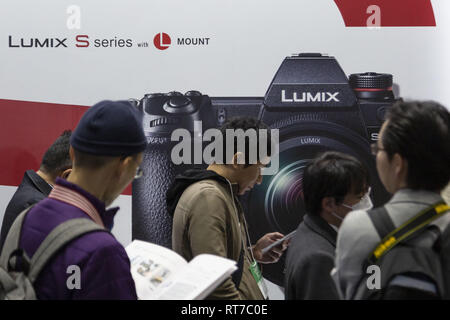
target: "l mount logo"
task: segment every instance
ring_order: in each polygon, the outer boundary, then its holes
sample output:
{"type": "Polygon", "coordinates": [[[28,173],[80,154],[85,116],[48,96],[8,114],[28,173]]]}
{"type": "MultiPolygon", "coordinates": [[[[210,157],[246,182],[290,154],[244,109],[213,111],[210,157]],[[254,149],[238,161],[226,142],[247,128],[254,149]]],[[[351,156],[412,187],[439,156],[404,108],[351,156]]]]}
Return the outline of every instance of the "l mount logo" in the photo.
{"type": "Polygon", "coordinates": [[[153,39],[153,43],[156,48],[160,50],[164,50],[168,49],[171,45],[188,47],[201,46],[205,46],[209,45],[210,37],[180,37],[174,38],[173,43],[170,36],[167,33],[161,32],[156,34],[153,39]]]}
{"type": "Polygon", "coordinates": [[[341,102],[337,97],[340,92],[333,92],[335,93],[327,92],[319,92],[315,93],[307,92],[293,92],[293,94],[289,96],[286,95],[286,90],[281,90],[281,102],[286,102],[284,103],[291,102],[341,102]]]}
{"type": "Polygon", "coordinates": [[[170,47],[171,43],[171,39],[169,35],[166,33],[161,32],[161,33],[156,34],[153,40],[153,42],[156,48],[160,50],[165,50],[170,47]]]}

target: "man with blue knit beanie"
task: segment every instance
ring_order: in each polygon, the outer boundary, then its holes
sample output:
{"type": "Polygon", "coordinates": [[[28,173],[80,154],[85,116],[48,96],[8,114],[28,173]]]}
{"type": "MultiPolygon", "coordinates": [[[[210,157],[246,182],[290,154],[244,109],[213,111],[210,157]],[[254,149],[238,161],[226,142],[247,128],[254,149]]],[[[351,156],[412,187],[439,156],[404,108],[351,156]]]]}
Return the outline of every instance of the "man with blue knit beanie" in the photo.
{"type": "MultiPolygon", "coordinates": [[[[45,238],[55,227],[68,220],[79,218],[90,219],[100,226],[108,230],[112,229],[114,217],[119,208],[106,209],[121,193],[133,179],[143,174],[139,167],[142,161],[146,141],[142,126],[142,116],[138,110],[126,101],[102,101],[88,109],[81,119],[71,137],[70,155],[73,162],[73,169],[67,180],[58,179],[48,198],[41,201],[28,212],[22,228],[20,245],[30,258],[45,238]]],[[[130,262],[123,247],[110,232],[95,231],[83,235],[72,241],[55,255],[40,273],[34,284],[35,291],[38,299],[137,299],[135,286],[130,271],[130,262]],[[80,269],[80,281],[76,287],[68,285],[71,274],[68,270],[71,265],[80,269]]]]}

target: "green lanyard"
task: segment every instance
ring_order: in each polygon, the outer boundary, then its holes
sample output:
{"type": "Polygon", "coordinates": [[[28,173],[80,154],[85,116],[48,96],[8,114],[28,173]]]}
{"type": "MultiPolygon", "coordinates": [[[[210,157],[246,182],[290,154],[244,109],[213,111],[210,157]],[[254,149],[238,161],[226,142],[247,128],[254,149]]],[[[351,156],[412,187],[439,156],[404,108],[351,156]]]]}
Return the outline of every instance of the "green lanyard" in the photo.
{"type": "MultiPolygon", "coordinates": [[[[246,221],[244,213],[242,216],[242,221],[243,219],[245,237],[241,239],[244,251],[245,249],[245,244],[244,239],[246,237],[248,242],[250,253],[253,261],[250,261],[250,265],[249,269],[257,284],[264,298],[264,299],[268,299],[268,290],[265,282],[263,278],[262,273],[255,258],[254,257],[253,252],[251,246],[251,242],[246,221]]],[[[231,195],[233,200],[233,204],[237,214],[238,214],[238,219],[240,222],[239,216],[239,212],[236,207],[235,200],[232,188],[230,182],[231,195]]],[[[244,254],[244,259],[248,257],[244,254]]],[[[243,211],[241,206],[240,208],[242,212],[243,211]]],[[[239,207],[240,205],[239,201],[238,203],[239,207]]]]}

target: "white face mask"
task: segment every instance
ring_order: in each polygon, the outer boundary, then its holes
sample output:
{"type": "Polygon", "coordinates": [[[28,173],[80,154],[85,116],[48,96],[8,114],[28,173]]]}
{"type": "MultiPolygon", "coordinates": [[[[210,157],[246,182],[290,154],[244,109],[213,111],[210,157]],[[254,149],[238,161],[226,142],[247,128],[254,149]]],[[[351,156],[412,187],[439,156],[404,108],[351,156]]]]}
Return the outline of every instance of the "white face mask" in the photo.
{"type": "Polygon", "coordinates": [[[341,221],[345,220],[343,219],[345,218],[340,217],[340,216],[333,212],[331,212],[331,216],[332,215],[341,221]]]}
{"type": "Polygon", "coordinates": [[[371,188],[369,186],[369,189],[367,193],[362,197],[360,201],[352,206],[347,205],[345,204],[341,204],[344,206],[352,210],[353,211],[360,210],[367,211],[373,208],[373,204],[370,197],[371,188]]]}

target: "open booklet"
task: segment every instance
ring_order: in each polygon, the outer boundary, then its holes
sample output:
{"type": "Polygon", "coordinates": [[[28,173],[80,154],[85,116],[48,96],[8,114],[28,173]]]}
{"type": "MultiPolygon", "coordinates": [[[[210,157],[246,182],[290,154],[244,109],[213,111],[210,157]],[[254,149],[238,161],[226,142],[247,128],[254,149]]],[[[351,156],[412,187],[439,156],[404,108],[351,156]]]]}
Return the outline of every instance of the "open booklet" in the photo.
{"type": "Polygon", "coordinates": [[[237,269],[236,262],[222,257],[208,254],[202,254],[197,256],[188,263],[185,259],[173,251],[164,247],[154,244],[138,240],[134,240],[131,244],[126,247],[126,251],[129,257],[131,264],[131,273],[135,282],[138,298],[142,300],[197,300],[204,299],[218,286],[237,269]]]}

